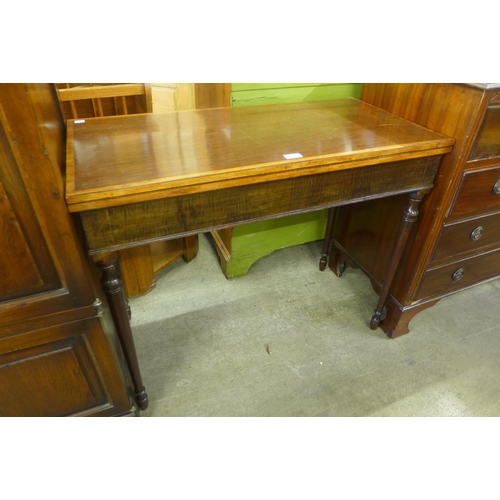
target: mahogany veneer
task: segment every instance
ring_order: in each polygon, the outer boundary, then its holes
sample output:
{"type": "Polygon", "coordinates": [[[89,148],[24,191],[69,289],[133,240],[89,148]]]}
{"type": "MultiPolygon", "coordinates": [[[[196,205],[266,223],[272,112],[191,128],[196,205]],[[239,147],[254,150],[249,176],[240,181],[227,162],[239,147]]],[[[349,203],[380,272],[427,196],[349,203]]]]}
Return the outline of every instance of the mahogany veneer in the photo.
{"type": "Polygon", "coordinates": [[[404,194],[405,202],[399,213],[403,215],[398,239],[394,245],[379,302],[371,326],[377,326],[385,299],[411,226],[418,214],[417,205],[431,187],[442,155],[452,150],[454,140],[416,125],[355,99],[187,111],[158,114],[100,118],[68,122],[66,199],[70,211],[80,214],[85,232],[89,251],[104,273],[102,282],[107,294],[134,382],[137,402],[140,408],[147,407],[147,398],[137,361],[119,276],[116,269],[116,251],[143,243],[183,236],[258,220],[394,195],[404,194]]]}

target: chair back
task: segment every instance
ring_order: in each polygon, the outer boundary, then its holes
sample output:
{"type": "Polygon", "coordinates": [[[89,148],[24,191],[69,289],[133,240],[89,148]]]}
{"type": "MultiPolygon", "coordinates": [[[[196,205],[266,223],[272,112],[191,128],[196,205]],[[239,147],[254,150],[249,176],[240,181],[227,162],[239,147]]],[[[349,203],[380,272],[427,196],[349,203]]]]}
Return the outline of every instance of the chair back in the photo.
{"type": "Polygon", "coordinates": [[[140,83],[136,84],[98,84],[94,83],[80,84],[59,83],[55,85],[65,120],[72,119],[143,113],[152,112],[152,106],[151,89],[149,84],[140,83]]]}

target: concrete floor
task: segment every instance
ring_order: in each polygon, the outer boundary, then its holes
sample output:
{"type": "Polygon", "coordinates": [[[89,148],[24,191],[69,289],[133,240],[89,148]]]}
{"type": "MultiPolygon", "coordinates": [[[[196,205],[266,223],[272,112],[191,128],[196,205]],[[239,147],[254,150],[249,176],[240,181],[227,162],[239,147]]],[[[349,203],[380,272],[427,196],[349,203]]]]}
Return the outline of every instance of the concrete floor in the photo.
{"type": "Polygon", "coordinates": [[[500,300],[500,279],[447,298],[413,318],[408,335],[392,340],[387,339],[381,329],[372,332],[367,325],[378,298],[368,280],[359,270],[350,269],[339,279],[328,269],[323,272],[318,271],[320,241],[280,250],[258,261],[245,277],[228,281],[220,269],[216,253],[207,237],[201,236],[198,258],[187,264],[181,259],[160,274],[154,292],[130,301],[133,313],[132,326],[144,382],[150,399],[149,408],[140,414],[145,417],[180,416],[366,416],[500,416],[500,325],[496,317],[500,300]]]}

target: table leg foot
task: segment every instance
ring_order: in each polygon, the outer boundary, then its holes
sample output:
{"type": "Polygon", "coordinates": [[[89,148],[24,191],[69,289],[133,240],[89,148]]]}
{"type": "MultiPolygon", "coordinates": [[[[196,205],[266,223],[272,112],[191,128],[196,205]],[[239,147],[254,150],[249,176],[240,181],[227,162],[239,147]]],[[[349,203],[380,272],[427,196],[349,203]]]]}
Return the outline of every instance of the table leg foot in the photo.
{"type": "Polygon", "coordinates": [[[320,271],[324,271],[326,267],[328,254],[322,253],[321,256],[319,264],[319,269],[320,271]]]}
{"type": "Polygon", "coordinates": [[[144,387],[143,387],[141,391],[135,393],[135,400],[139,409],[144,410],[148,409],[149,402],[147,394],[144,387]]]}
{"type": "Polygon", "coordinates": [[[370,323],[370,327],[372,330],[376,330],[378,327],[380,323],[381,319],[381,312],[377,311],[375,311],[375,313],[372,317],[370,323]]]}

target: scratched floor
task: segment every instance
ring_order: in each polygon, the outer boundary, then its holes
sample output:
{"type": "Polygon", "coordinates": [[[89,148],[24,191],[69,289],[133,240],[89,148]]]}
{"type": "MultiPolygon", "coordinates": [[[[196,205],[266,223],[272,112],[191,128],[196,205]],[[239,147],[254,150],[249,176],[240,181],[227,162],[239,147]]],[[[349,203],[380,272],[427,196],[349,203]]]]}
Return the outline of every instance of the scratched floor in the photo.
{"type": "Polygon", "coordinates": [[[156,289],[148,295],[130,301],[133,312],[132,325],[144,382],[150,399],[149,408],[141,414],[145,417],[191,416],[343,416],[500,416],[500,325],[496,317],[500,300],[500,279],[454,295],[416,316],[410,324],[411,333],[396,340],[388,340],[381,330],[371,331],[367,325],[377,298],[367,279],[360,271],[350,269],[339,279],[328,269],[322,273],[318,269],[319,242],[279,250],[255,263],[247,276],[229,281],[223,276],[209,239],[202,235],[198,257],[188,265],[182,259],[159,275],[156,289]]]}

